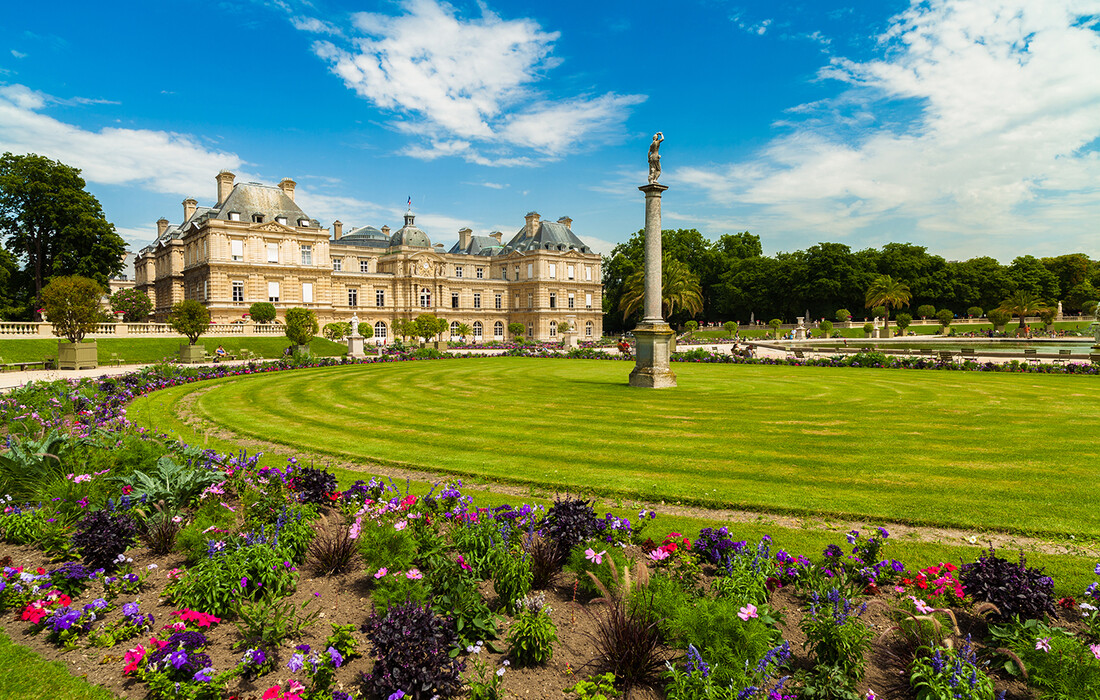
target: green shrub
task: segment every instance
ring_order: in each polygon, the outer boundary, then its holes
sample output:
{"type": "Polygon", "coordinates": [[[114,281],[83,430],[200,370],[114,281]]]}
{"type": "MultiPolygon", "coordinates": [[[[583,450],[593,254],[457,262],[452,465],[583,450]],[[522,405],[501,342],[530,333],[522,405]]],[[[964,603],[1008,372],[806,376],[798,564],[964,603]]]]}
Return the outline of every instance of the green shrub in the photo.
{"type": "Polygon", "coordinates": [[[54,335],[62,337],[73,343],[81,342],[85,335],[95,332],[101,320],[99,307],[104,291],[97,281],[76,275],[55,277],[41,289],[42,304],[53,330],[54,335]]]}
{"type": "Polygon", "coordinates": [[[523,598],[519,612],[508,636],[511,657],[521,666],[540,665],[550,660],[553,654],[553,645],[557,640],[556,628],[549,614],[549,609],[545,607],[545,594],[540,593],[523,598]]]}
{"type": "Polygon", "coordinates": [[[255,323],[263,324],[270,323],[276,319],[277,312],[274,304],[267,302],[255,302],[249,308],[249,313],[251,320],[255,323]]]}
{"type": "Polygon", "coordinates": [[[934,314],[946,334],[946,330],[950,325],[954,318],[954,314],[948,309],[943,309],[934,314]]]}
{"type": "Polygon", "coordinates": [[[135,288],[119,290],[110,297],[110,303],[112,310],[117,314],[121,312],[123,321],[129,323],[136,323],[146,321],[153,308],[152,302],[146,293],[135,288]]]}
{"type": "Polygon", "coordinates": [[[186,572],[167,593],[175,605],[202,611],[221,617],[230,616],[238,600],[256,600],[263,596],[278,598],[288,596],[297,586],[298,572],[285,557],[283,552],[263,544],[245,545],[232,550],[227,543],[224,553],[201,559],[186,572]]]}
{"type": "Polygon", "coordinates": [[[865,337],[871,337],[873,333],[874,328],[874,324],[872,322],[868,322],[863,325],[862,329],[865,337]]]}
{"type": "Polygon", "coordinates": [[[855,608],[851,601],[836,588],[832,588],[823,597],[815,590],[811,595],[810,609],[801,622],[800,627],[807,638],[805,644],[807,648],[812,649],[818,664],[827,667],[838,667],[849,682],[849,686],[862,679],[864,672],[864,655],[874,634],[859,618],[866,606],[855,608]]]}
{"type": "Polygon", "coordinates": [[[318,323],[315,314],[309,309],[296,307],[287,310],[285,320],[285,336],[296,345],[308,345],[318,331],[318,323]]]}
{"type": "Polygon", "coordinates": [[[133,486],[132,497],[136,499],[147,495],[149,503],[164,503],[171,509],[184,508],[208,486],[222,480],[222,474],[217,470],[181,464],[169,456],[163,456],[156,462],[156,469],[148,474],[140,470],[135,470],[129,476],[116,477],[116,481],[127,483],[133,486]]]}
{"type": "Polygon", "coordinates": [[[975,318],[980,318],[984,314],[984,310],[978,306],[972,306],[967,309],[968,316],[975,318]]]}
{"type": "Polygon", "coordinates": [[[847,309],[840,309],[835,312],[835,317],[837,321],[843,323],[849,321],[852,317],[851,312],[847,309]]]}
{"type": "Polygon", "coordinates": [[[916,314],[923,319],[925,319],[936,316],[937,312],[936,308],[932,305],[928,304],[917,306],[916,314]]]}
{"type": "Polygon", "coordinates": [[[184,300],[173,305],[169,325],[178,333],[187,337],[190,345],[195,345],[198,339],[208,330],[210,322],[210,312],[203,304],[195,300],[184,300]]]}
{"type": "Polygon", "coordinates": [[[492,571],[492,578],[501,606],[511,612],[516,610],[522,599],[531,589],[532,573],[527,554],[520,548],[503,545],[498,545],[494,550],[494,557],[492,571]]]}

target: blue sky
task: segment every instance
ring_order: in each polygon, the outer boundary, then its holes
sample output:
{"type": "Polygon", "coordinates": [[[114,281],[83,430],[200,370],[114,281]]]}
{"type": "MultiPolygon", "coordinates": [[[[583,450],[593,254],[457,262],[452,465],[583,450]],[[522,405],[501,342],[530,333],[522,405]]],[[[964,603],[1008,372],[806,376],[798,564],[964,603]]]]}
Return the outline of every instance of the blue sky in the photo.
{"type": "Polygon", "coordinates": [[[7,8],[0,31],[0,151],[37,152],[79,167],[113,222],[135,249],[152,239],[157,217],[180,221],[184,196],[211,205],[219,168],[271,185],[287,175],[298,182],[298,203],[325,224],[399,226],[407,198],[434,242],[451,243],[460,228],[513,233],[532,209],[546,218],[573,217],[575,232],[603,253],[642,227],[646,148],[653,131],[663,130],[664,227],[696,227],[710,237],[746,229],[760,236],[768,254],[835,240],[857,249],[906,240],[952,259],[1080,252],[1100,256],[1100,0],[757,1],[685,0],[675,3],[564,0],[556,3],[311,0],[22,4],[7,8]]]}

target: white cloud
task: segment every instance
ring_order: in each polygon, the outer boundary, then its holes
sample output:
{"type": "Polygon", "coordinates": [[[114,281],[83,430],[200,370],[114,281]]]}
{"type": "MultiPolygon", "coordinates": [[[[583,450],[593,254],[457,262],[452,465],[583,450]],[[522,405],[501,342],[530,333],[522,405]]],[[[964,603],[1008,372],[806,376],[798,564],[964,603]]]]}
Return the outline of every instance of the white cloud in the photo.
{"type": "Polygon", "coordinates": [[[483,182],[467,182],[462,184],[464,184],[483,187],[491,189],[501,190],[509,187],[508,184],[497,183],[485,181],[483,182]]]}
{"type": "Polygon", "coordinates": [[[959,245],[959,234],[975,238],[1008,232],[1018,250],[1028,245],[1028,238],[1086,226],[1093,230],[1100,211],[1100,157],[1086,146],[1100,137],[1100,35],[1086,18],[1100,15],[1098,0],[1064,0],[1035,3],[1027,0],[915,1],[909,10],[895,18],[881,40],[884,58],[863,62],[836,58],[819,72],[822,79],[843,81],[848,87],[838,98],[791,110],[782,127],[789,130],[749,160],[726,166],[688,167],[675,170],[670,179],[699,188],[718,204],[747,207],[754,221],[780,230],[812,232],[814,236],[844,235],[897,220],[959,245]],[[893,117],[900,103],[911,106],[910,120],[899,122],[893,117]]]}
{"type": "MultiPolygon", "coordinates": [[[[433,0],[405,0],[401,16],[361,13],[354,15],[352,28],[359,36],[340,45],[330,41],[316,41],[312,49],[349,88],[380,108],[394,112],[396,129],[422,137],[425,142],[409,146],[403,153],[423,160],[454,155],[482,165],[527,165],[532,157],[505,152],[484,153],[485,147],[534,151],[540,159],[553,158],[595,142],[619,136],[630,107],[644,100],[644,96],[608,93],[561,98],[542,95],[535,87],[560,61],[551,55],[559,33],[545,31],[531,19],[504,20],[482,4],[480,18],[461,18],[453,7],[433,0]]],[[[306,30],[305,21],[299,18],[294,25],[306,30]]]]}
{"type": "Polygon", "coordinates": [[[22,85],[0,86],[0,152],[35,153],[59,160],[82,170],[82,176],[93,183],[138,185],[159,192],[197,195],[214,189],[213,176],[223,167],[238,171],[244,163],[237,154],[208,150],[187,134],[139,129],[108,128],[92,131],[62,122],[42,113],[53,98],[22,85]]]}
{"type": "Polygon", "coordinates": [[[10,53],[14,57],[18,59],[25,58],[28,54],[12,49],[10,53]]]}
{"type": "Polygon", "coordinates": [[[306,32],[339,36],[343,35],[342,31],[337,27],[331,23],[314,17],[291,17],[291,23],[295,28],[306,32]]]}

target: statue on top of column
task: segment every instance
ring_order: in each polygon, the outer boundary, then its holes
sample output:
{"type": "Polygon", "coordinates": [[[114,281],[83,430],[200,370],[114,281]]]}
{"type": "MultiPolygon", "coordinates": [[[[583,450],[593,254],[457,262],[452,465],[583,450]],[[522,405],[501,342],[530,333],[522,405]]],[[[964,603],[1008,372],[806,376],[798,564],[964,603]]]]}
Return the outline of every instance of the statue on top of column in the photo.
{"type": "Polygon", "coordinates": [[[660,145],[664,140],[662,132],[658,132],[654,135],[650,146],[648,155],[649,171],[648,180],[649,184],[656,184],[661,174],[661,170],[659,150],[660,145]]]}

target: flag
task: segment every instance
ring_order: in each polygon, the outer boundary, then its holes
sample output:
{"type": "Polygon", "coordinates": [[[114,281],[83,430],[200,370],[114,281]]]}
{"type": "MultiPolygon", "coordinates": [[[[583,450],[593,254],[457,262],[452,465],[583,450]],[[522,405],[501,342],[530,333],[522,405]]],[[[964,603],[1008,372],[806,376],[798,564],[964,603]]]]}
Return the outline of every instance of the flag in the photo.
{"type": "Polygon", "coordinates": [[[407,203],[407,206],[410,210],[411,208],[411,196],[409,196],[407,203]]]}

